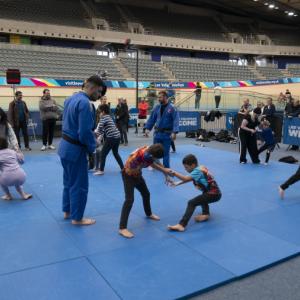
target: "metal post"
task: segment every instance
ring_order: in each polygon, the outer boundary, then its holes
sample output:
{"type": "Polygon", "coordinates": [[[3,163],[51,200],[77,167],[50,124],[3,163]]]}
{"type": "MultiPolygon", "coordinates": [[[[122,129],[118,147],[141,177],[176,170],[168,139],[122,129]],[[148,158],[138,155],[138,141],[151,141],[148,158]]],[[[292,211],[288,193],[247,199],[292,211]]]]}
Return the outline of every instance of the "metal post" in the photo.
{"type": "Polygon", "coordinates": [[[138,99],[139,83],[139,51],[140,50],[136,49],[136,108],[138,108],[138,99]]]}

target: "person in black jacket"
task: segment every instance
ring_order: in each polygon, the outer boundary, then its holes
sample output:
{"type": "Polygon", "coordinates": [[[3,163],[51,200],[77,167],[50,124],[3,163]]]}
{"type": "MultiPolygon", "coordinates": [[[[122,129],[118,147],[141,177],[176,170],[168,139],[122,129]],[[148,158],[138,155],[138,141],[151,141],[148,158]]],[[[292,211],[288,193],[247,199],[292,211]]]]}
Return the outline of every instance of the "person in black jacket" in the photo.
{"type": "Polygon", "coordinates": [[[121,138],[121,144],[125,144],[123,145],[126,146],[128,145],[127,131],[127,127],[129,118],[128,106],[124,103],[122,98],[119,98],[118,100],[118,104],[115,111],[115,115],[116,123],[117,127],[120,132],[121,138]]]}
{"type": "Polygon", "coordinates": [[[240,163],[244,164],[247,163],[246,154],[248,149],[248,151],[250,156],[253,163],[255,164],[259,164],[260,162],[258,155],[257,143],[256,132],[256,128],[259,124],[258,117],[259,112],[260,114],[260,109],[256,108],[255,108],[251,114],[246,114],[239,129],[240,149],[240,163]]]}
{"type": "Polygon", "coordinates": [[[267,104],[264,106],[262,114],[269,122],[273,121],[271,120],[274,115],[276,111],[275,105],[272,102],[272,98],[268,98],[267,100],[267,104]]]}

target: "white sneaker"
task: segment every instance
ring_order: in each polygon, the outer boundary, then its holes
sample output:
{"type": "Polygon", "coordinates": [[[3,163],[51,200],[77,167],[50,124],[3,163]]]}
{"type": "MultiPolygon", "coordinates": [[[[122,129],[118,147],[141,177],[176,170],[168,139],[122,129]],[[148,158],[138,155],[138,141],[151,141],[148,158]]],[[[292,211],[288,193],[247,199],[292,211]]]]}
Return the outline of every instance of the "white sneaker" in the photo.
{"type": "Polygon", "coordinates": [[[102,171],[97,171],[93,173],[95,174],[93,175],[97,176],[104,175],[104,172],[102,171]]]}
{"type": "Polygon", "coordinates": [[[49,144],[48,149],[53,150],[57,149],[56,148],[55,146],[51,145],[50,146],[49,144]]]}
{"type": "Polygon", "coordinates": [[[46,150],[46,146],[44,144],[41,149],[41,151],[45,151],[46,150]]]}

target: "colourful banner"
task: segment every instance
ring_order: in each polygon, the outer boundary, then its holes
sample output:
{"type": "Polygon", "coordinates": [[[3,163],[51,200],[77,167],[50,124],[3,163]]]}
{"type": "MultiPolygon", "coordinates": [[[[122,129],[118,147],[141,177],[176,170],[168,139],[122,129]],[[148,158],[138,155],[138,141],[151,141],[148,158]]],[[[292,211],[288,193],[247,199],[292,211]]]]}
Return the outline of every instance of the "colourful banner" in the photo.
{"type": "MultiPolygon", "coordinates": [[[[293,83],[300,83],[300,78],[281,78],[283,79],[265,80],[255,80],[220,82],[217,81],[213,82],[200,82],[203,88],[213,88],[218,85],[224,88],[235,88],[256,86],[267,85],[286,84],[293,83]]],[[[22,78],[20,86],[29,87],[73,87],[71,88],[81,87],[83,83],[83,80],[64,80],[48,78],[22,78]]],[[[196,82],[161,82],[139,81],[139,89],[145,89],[151,87],[151,88],[174,89],[192,89],[196,88],[196,82]]],[[[105,82],[109,88],[136,88],[136,81],[124,81],[110,80],[105,82]]],[[[5,86],[7,85],[5,77],[0,77],[0,86],[5,86]]]]}

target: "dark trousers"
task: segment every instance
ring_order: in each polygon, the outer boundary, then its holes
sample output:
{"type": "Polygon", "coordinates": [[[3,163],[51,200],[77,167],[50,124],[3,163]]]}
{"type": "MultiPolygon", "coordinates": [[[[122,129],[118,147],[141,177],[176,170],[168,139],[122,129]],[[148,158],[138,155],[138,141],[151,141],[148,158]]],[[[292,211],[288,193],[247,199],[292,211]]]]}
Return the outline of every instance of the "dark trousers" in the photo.
{"type": "Polygon", "coordinates": [[[127,131],[128,130],[127,123],[125,123],[121,122],[117,124],[117,127],[120,133],[121,137],[121,144],[126,143],[124,144],[128,144],[127,131]]]}
{"type": "Polygon", "coordinates": [[[14,127],[14,131],[16,135],[18,142],[20,148],[21,148],[20,135],[20,131],[21,129],[24,140],[25,148],[29,148],[29,139],[28,135],[27,122],[25,121],[21,121],[23,122],[19,122],[18,126],[16,126],[14,127]]]}
{"type": "Polygon", "coordinates": [[[242,129],[239,129],[240,149],[240,162],[247,162],[246,155],[248,150],[250,156],[253,163],[259,163],[260,161],[258,157],[258,152],[257,145],[256,136],[257,135],[246,132],[242,129]]]}
{"type": "Polygon", "coordinates": [[[219,105],[221,100],[221,96],[215,96],[215,102],[216,108],[219,108],[219,105]]]}
{"type": "Polygon", "coordinates": [[[283,184],[281,186],[282,189],[285,190],[291,185],[295,183],[300,180],[300,166],[294,175],[293,175],[283,184]]]}
{"type": "Polygon", "coordinates": [[[258,151],[258,155],[264,151],[267,150],[266,154],[265,163],[269,163],[268,162],[270,158],[271,152],[273,152],[274,149],[276,145],[274,145],[276,144],[272,145],[265,144],[261,146],[258,151]]]}
{"type": "Polygon", "coordinates": [[[142,176],[138,177],[129,176],[124,173],[123,174],[123,180],[125,195],[125,201],[123,205],[121,215],[119,229],[123,229],[127,228],[128,220],[130,212],[134,202],[134,190],[135,188],[139,191],[142,196],[144,209],[146,216],[151,216],[152,214],[150,202],[150,193],[148,189],[145,181],[143,177],[142,176]]]}
{"type": "Polygon", "coordinates": [[[45,146],[47,146],[47,142],[49,146],[52,145],[54,133],[56,123],[56,119],[47,119],[49,120],[45,120],[42,122],[43,126],[42,134],[43,144],[45,146]]]}
{"type": "Polygon", "coordinates": [[[201,95],[196,95],[195,98],[195,109],[199,109],[200,107],[200,105],[201,95]]]}
{"type": "Polygon", "coordinates": [[[212,203],[217,201],[221,199],[221,194],[217,194],[203,193],[203,194],[196,197],[188,201],[188,204],[185,213],[179,223],[183,226],[186,227],[195,210],[197,206],[201,206],[202,208],[202,214],[205,215],[209,215],[209,203],[212,203]]]}
{"type": "Polygon", "coordinates": [[[173,152],[176,152],[176,148],[175,143],[172,139],[171,143],[171,147],[173,152]]]}
{"type": "Polygon", "coordinates": [[[120,141],[120,139],[118,138],[106,138],[102,149],[101,154],[100,170],[103,171],[104,171],[105,166],[106,158],[110,151],[112,150],[114,156],[121,169],[121,171],[124,167],[122,160],[118,152],[120,141]]]}

